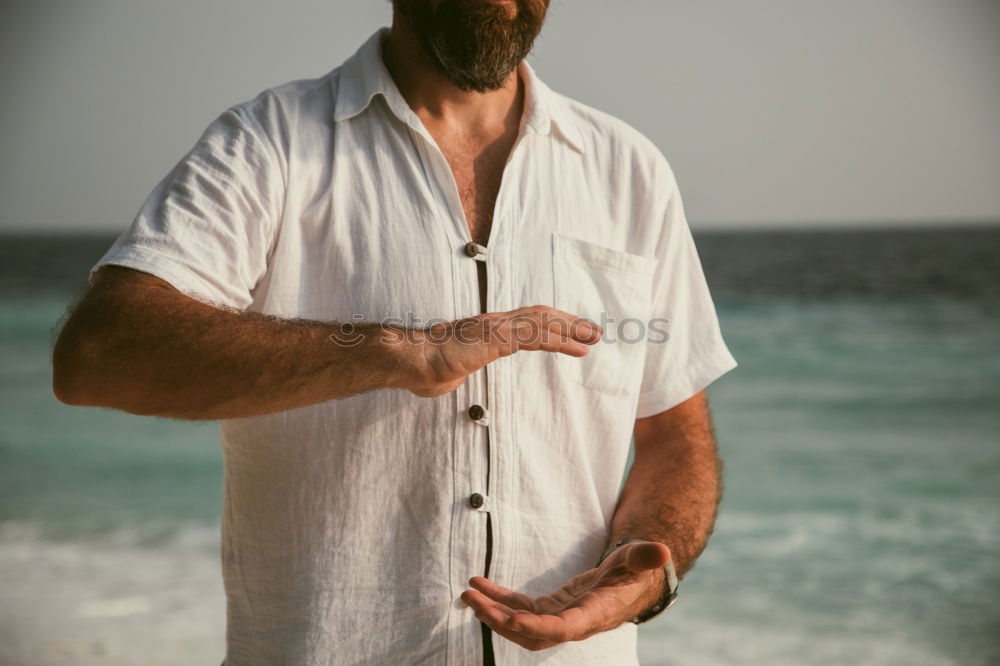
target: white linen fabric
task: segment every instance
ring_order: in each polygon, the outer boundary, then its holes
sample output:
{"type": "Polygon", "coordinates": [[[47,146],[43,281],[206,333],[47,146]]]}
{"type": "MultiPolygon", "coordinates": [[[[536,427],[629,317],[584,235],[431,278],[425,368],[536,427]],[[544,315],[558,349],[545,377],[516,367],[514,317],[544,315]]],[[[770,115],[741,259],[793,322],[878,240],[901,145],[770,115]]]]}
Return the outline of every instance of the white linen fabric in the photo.
{"type": "MultiPolygon", "coordinates": [[[[221,559],[227,600],[227,665],[482,664],[481,626],[459,597],[471,576],[484,574],[488,514],[493,525],[491,579],[532,596],[548,593],[597,561],[607,542],[636,418],[651,416],[682,402],[736,365],[722,338],[671,168],[655,145],[621,121],[553,92],[522,62],[527,98],[518,139],[505,168],[486,254],[489,312],[542,303],[604,323],[609,337],[582,359],[525,351],[495,362],[449,394],[426,400],[403,390],[379,390],[293,410],[220,422],[225,474],[221,559]],[[471,405],[484,406],[489,418],[476,422],[467,413],[471,405]]],[[[381,61],[382,27],[346,62],[321,78],[280,85],[223,112],[149,197],[132,224],[95,266],[118,264],[158,276],[188,295],[223,306],[294,318],[355,322],[393,319],[418,325],[480,313],[476,260],[465,253],[469,232],[453,176],[432,137],[402,97],[381,61]]],[[[612,631],[535,654],[494,636],[497,664],[636,664],[636,626],[628,623],[612,631]]]]}

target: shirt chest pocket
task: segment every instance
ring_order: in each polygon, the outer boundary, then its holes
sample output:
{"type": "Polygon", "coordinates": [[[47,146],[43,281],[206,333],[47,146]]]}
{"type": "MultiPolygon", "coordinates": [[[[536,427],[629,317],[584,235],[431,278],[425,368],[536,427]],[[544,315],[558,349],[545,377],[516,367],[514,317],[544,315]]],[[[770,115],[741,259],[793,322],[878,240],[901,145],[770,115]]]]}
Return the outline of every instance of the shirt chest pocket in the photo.
{"type": "Polygon", "coordinates": [[[656,260],[555,233],[552,238],[554,293],[554,308],[585,317],[602,326],[605,331],[602,341],[591,347],[587,356],[579,359],[556,353],[554,360],[561,375],[590,388],[613,395],[627,395],[639,388],[651,299],[651,287],[656,260]]]}

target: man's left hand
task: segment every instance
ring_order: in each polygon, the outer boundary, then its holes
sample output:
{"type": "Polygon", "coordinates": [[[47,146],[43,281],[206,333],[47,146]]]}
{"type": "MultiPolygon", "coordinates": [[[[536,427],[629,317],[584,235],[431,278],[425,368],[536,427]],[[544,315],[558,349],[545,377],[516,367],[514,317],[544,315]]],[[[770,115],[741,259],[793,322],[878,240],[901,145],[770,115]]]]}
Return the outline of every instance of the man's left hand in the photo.
{"type": "Polygon", "coordinates": [[[668,547],[658,542],[635,542],[617,548],[598,567],[577,575],[553,594],[534,598],[510,590],[482,577],[474,577],[468,582],[472,588],[461,595],[461,599],[474,610],[476,617],[497,634],[533,651],[549,648],[566,642],[583,640],[595,634],[612,629],[633,618],[654,604],[663,592],[664,578],[663,568],[672,557],[668,547]]]}

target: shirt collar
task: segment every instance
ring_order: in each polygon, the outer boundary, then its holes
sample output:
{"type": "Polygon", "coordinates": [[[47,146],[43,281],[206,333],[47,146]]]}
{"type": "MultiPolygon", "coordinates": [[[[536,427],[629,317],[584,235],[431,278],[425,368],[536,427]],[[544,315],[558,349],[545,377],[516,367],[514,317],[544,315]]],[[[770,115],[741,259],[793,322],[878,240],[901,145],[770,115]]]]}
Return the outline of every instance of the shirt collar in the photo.
{"type": "MultiPolygon", "coordinates": [[[[382,41],[389,33],[389,27],[382,27],[369,37],[367,41],[341,66],[333,120],[340,122],[364,112],[376,95],[381,95],[392,112],[402,121],[421,134],[426,134],[426,130],[419,118],[407,104],[385,66],[382,57],[382,41]]],[[[539,79],[527,61],[522,61],[519,67],[525,84],[525,107],[523,121],[524,126],[537,134],[559,136],[580,153],[584,152],[583,142],[578,128],[569,113],[565,101],[539,79]]]]}

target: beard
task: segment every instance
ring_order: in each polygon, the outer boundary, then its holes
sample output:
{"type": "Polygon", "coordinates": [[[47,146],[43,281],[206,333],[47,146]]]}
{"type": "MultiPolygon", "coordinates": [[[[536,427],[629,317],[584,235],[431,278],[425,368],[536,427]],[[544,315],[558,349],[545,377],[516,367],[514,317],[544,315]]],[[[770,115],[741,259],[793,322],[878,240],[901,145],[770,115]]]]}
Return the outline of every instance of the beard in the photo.
{"type": "Polygon", "coordinates": [[[392,0],[395,9],[416,36],[422,48],[437,71],[463,91],[485,92],[500,89],[510,74],[530,51],[545,19],[549,0],[515,0],[516,7],[485,2],[465,0],[441,0],[436,4],[429,0],[392,0]]]}

